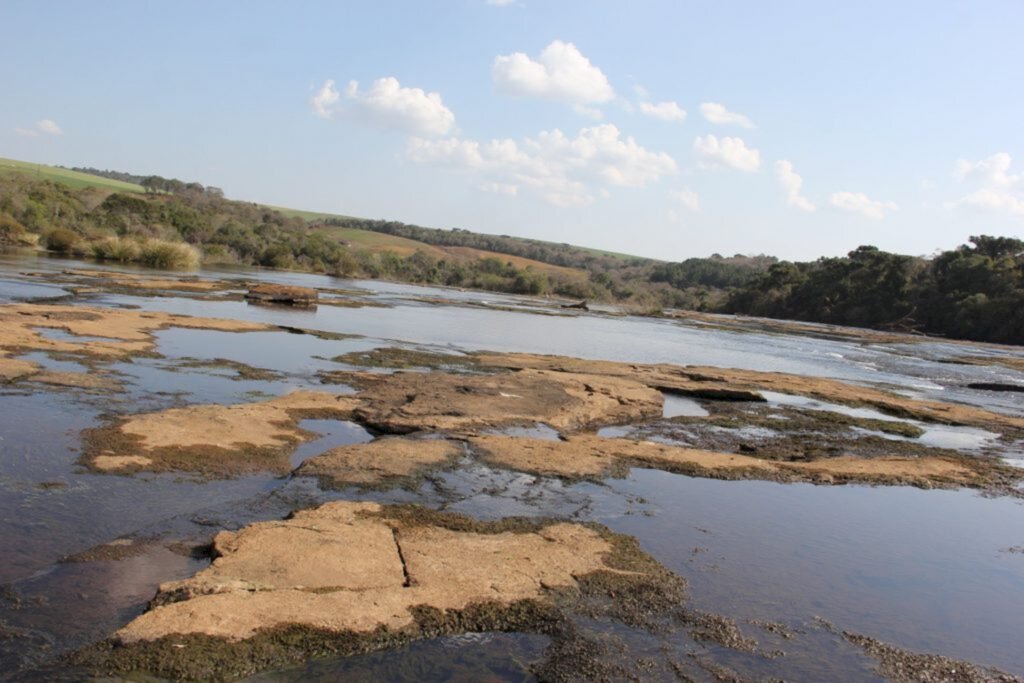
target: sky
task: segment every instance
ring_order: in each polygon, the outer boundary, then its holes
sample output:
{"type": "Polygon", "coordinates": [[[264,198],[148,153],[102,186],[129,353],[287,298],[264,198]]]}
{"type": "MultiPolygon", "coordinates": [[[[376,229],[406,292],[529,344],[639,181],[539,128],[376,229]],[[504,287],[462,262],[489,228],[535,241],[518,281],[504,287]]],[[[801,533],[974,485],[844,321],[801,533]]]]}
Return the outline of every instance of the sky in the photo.
{"type": "Polygon", "coordinates": [[[0,158],[154,174],[221,187],[229,197],[282,206],[571,243],[668,260],[700,256],[762,253],[803,260],[843,254],[863,244],[919,256],[954,247],[976,234],[1024,237],[1024,1],[815,2],[472,0],[305,2],[199,2],[2,0],[0,14],[5,49],[0,64],[0,158]]]}

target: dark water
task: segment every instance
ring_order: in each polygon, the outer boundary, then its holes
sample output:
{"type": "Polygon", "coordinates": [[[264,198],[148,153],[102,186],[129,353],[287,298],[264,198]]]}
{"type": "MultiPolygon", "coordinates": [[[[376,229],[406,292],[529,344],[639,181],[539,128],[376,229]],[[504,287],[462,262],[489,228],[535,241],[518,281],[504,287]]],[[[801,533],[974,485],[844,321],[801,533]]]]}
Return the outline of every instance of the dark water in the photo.
{"type": "MultiPolygon", "coordinates": [[[[532,314],[552,307],[529,299],[367,282],[347,282],[303,274],[259,274],[287,283],[360,291],[357,296],[389,307],[339,308],[325,306],[306,312],[251,306],[242,302],[104,295],[88,302],[206,316],[238,318],[361,336],[336,340],[281,332],[239,334],[171,329],[157,334],[159,356],[110,364],[126,390],[111,397],[0,386],[0,677],[41,678],[77,675],[60,663],[61,654],[104,637],[142,611],[159,583],[191,575],[205,564],[186,552],[221,528],[236,528],[336,498],[422,503],[485,518],[522,515],[594,520],[634,537],[658,560],[688,580],[691,607],[729,616],[764,649],[781,648],[787,655],[772,659],[695,642],[684,633],[663,637],[608,623],[584,623],[589,633],[624,643],[624,659],[657,661],[646,679],[670,678],[663,662],[710,660],[752,678],[876,680],[873,662],[816,619],[915,651],[945,654],[1024,675],[1024,555],[1010,550],[1024,545],[1024,505],[1017,499],[984,497],[969,491],[927,491],[898,487],[828,487],[706,480],[644,470],[605,484],[573,484],[487,468],[470,460],[409,492],[324,492],[310,479],[259,475],[214,482],[173,475],[105,476],[86,473],[78,466],[81,430],[100,424],[105,416],[197,403],[234,403],[320,385],[316,372],[344,367],[330,359],[343,353],[395,345],[462,350],[529,351],[638,362],[692,363],[803,373],[892,386],[916,395],[962,401],[1013,414],[1024,414],[1022,396],[967,390],[968,381],[1024,381],[1013,371],[937,362],[957,355],[1013,352],[940,343],[895,346],[711,329],[693,324],[600,315],[566,317],[532,314]],[[211,365],[180,366],[183,359],[225,359],[279,372],[280,380],[238,380],[232,370],[211,365]],[[117,540],[140,550],[121,561],[62,562],[63,558],[117,540]],[[778,621],[801,633],[785,642],[747,621],[778,621]],[[423,304],[412,299],[442,296],[474,306],[423,304]],[[490,310],[488,302],[523,308],[525,312],[490,310]]],[[[418,643],[401,650],[342,660],[321,660],[255,678],[262,681],[359,680],[530,680],[530,667],[547,647],[547,638],[512,634],[473,634],[418,643]]],[[[53,296],[53,286],[20,272],[68,268],[69,262],[0,257],[0,301],[53,296]]],[[[302,426],[322,436],[296,449],[293,464],[336,446],[373,438],[357,424],[309,419],[302,426]]],[[[975,430],[948,428],[932,437],[968,453],[994,446],[975,430]]],[[[700,407],[674,398],[666,404],[666,415],[694,414],[700,407]]],[[[53,369],[77,372],[76,364],[32,354],[53,369]]],[[[522,435],[553,439],[554,433],[540,425],[522,435]]],[[[217,277],[254,277],[250,272],[222,271],[217,277]]],[[[1002,445],[1004,457],[1021,456],[1019,447],[1002,445]]]]}

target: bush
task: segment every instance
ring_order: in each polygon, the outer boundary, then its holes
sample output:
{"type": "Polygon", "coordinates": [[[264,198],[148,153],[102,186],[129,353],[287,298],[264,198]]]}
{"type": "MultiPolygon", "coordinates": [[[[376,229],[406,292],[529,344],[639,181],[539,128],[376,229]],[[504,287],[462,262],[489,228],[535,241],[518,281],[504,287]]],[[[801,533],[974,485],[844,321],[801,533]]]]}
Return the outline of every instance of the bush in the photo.
{"type": "Polygon", "coordinates": [[[26,234],[26,229],[21,223],[8,214],[0,214],[0,244],[18,244],[23,242],[26,234]]]}
{"type": "Polygon", "coordinates": [[[137,242],[128,238],[110,237],[97,241],[91,245],[93,257],[102,260],[107,260],[123,262],[128,262],[138,260],[140,253],[140,248],[137,242]]]}
{"type": "Polygon", "coordinates": [[[149,239],[140,246],[139,262],[150,267],[171,270],[193,270],[199,267],[200,255],[196,247],[180,242],[172,242],[156,239],[149,239]]]}
{"type": "Polygon", "coordinates": [[[66,254],[71,253],[77,250],[81,241],[80,236],[71,230],[64,228],[57,228],[47,233],[45,237],[45,245],[47,249],[66,254]]]}

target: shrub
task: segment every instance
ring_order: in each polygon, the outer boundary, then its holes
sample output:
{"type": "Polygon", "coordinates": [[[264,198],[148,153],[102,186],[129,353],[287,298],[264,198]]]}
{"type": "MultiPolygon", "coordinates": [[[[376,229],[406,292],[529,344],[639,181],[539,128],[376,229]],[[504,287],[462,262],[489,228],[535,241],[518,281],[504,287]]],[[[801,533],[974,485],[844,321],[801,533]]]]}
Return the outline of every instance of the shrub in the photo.
{"type": "Polygon", "coordinates": [[[71,230],[64,228],[57,228],[45,234],[45,245],[47,249],[66,254],[74,252],[79,246],[81,239],[79,235],[71,230]]]}
{"type": "Polygon", "coordinates": [[[26,232],[25,227],[18,221],[8,214],[4,213],[0,215],[0,244],[18,244],[23,242],[26,232]]]}
{"type": "Polygon", "coordinates": [[[180,242],[172,242],[156,239],[149,239],[140,246],[139,262],[151,267],[169,270],[193,270],[199,267],[200,255],[196,247],[180,242]]]}
{"type": "Polygon", "coordinates": [[[93,257],[102,260],[107,260],[125,262],[135,261],[139,258],[140,252],[140,248],[137,242],[128,238],[110,237],[95,242],[91,245],[93,257]]]}

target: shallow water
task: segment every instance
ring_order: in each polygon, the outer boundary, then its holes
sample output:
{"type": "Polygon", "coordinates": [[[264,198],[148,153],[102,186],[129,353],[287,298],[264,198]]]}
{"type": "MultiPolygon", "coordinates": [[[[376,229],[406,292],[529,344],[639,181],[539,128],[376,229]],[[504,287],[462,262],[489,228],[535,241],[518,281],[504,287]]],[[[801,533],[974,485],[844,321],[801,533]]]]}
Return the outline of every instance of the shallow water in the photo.
{"type": "MultiPolygon", "coordinates": [[[[802,373],[887,385],[922,396],[961,401],[1013,414],[1024,414],[1024,397],[963,389],[965,383],[1019,375],[1007,370],[937,362],[953,356],[982,353],[956,344],[884,345],[718,329],[680,322],[599,315],[560,317],[524,312],[550,309],[550,301],[305,275],[223,269],[203,275],[359,290],[359,297],[391,306],[303,311],[176,297],[102,295],[83,301],[205,316],[237,318],[357,336],[340,340],[274,331],[242,334],[174,329],[156,333],[158,356],[108,364],[126,390],[112,397],[0,386],[0,584],[0,634],[20,634],[0,641],[0,671],[75,676],[59,664],[59,654],[104,637],[139,613],[160,582],[193,574],[205,562],[166,549],[167,543],[202,544],[218,529],[238,527],[338,498],[421,503],[485,518],[524,514],[596,521],[637,538],[644,549],[688,580],[691,606],[734,618],[778,621],[805,632],[792,641],[779,641],[741,622],[744,632],[788,654],[773,660],[694,642],[681,634],[667,640],[610,624],[586,624],[589,630],[622,638],[631,656],[665,657],[697,652],[753,678],[876,680],[871,659],[815,623],[815,618],[910,649],[966,659],[1023,675],[1024,554],[1008,551],[1024,544],[1024,505],[1017,499],[984,497],[975,493],[893,487],[784,485],[752,481],[715,481],[637,469],[625,480],[574,484],[487,468],[466,457],[458,469],[432,477],[417,490],[325,492],[311,479],[260,475],[216,482],[172,475],[105,476],[86,473],[77,464],[81,430],[101,424],[104,416],[199,403],[235,403],[321,385],[317,373],[346,367],[329,359],[342,354],[399,344],[457,350],[523,351],[637,362],[674,362],[802,373]],[[120,562],[62,563],[60,559],[120,538],[153,545],[120,562]],[[185,359],[228,360],[281,373],[281,379],[239,380],[229,367],[180,365],[185,359]],[[411,301],[441,296],[475,304],[492,302],[524,308],[522,313],[411,301]]],[[[540,636],[488,634],[426,641],[400,650],[344,660],[321,660],[253,680],[529,680],[529,667],[548,642],[540,636]]],[[[21,272],[95,265],[6,255],[0,258],[0,301],[54,288],[21,272]]],[[[363,427],[336,420],[305,420],[301,426],[321,436],[295,450],[293,465],[335,446],[372,439],[363,427]]],[[[993,445],[985,431],[925,425],[927,442],[968,452],[993,445]]],[[[769,400],[881,419],[895,419],[873,411],[771,394],[769,400]]],[[[698,402],[669,395],[665,417],[706,414],[698,402]]],[[[34,353],[30,357],[57,371],[82,371],[79,364],[34,353]]],[[[553,429],[539,424],[514,434],[557,439],[553,429]]],[[[628,428],[607,428],[601,435],[623,436],[628,428]]]]}

